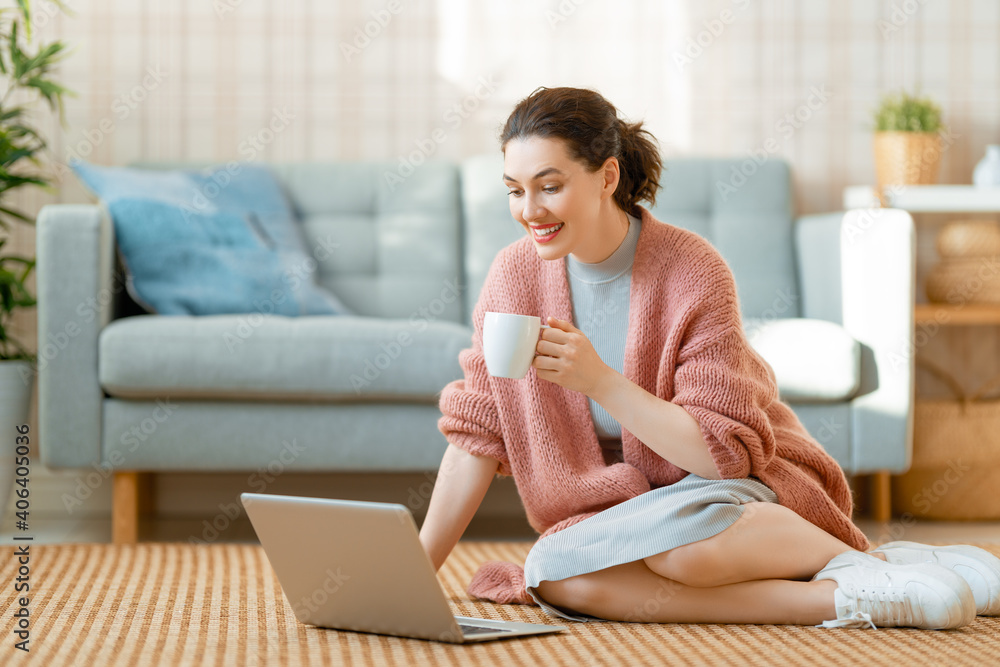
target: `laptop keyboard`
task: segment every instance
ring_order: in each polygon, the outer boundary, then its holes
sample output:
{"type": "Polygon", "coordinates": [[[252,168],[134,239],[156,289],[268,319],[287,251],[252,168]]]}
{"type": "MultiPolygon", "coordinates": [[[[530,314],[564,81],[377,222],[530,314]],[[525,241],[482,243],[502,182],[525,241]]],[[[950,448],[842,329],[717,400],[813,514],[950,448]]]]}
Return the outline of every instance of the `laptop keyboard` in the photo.
{"type": "Polygon", "coordinates": [[[459,623],[459,627],[463,634],[464,635],[471,635],[498,632],[512,632],[512,629],[494,628],[470,625],[459,623]]]}

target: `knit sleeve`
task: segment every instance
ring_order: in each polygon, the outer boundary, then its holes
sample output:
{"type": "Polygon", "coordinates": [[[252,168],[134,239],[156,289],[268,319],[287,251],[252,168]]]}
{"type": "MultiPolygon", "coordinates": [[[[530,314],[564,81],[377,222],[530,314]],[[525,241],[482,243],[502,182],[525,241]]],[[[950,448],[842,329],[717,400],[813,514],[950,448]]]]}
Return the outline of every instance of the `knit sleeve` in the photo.
{"type": "Polygon", "coordinates": [[[772,369],[750,345],[743,329],[735,283],[731,270],[720,257],[713,257],[707,270],[698,272],[697,299],[692,300],[687,310],[673,378],[674,393],[672,402],[683,407],[700,425],[702,434],[722,478],[742,478],[759,475],[775,455],[776,438],[767,413],[769,405],[779,397],[772,369]]]}
{"type": "Polygon", "coordinates": [[[491,284],[492,280],[488,277],[473,313],[473,327],[472,346],[460,352],[459,361],[465,378],[450,382],[442,391],[439,404],[442,415],[438,422],[438,426],[448,442],[472,454],[492,458],[499,462],[498,474],[509,477],[512,473],[504,441],[499,415],[493,397],[482,348],[482,326],[484,314],[489,310],[491,284]]]}

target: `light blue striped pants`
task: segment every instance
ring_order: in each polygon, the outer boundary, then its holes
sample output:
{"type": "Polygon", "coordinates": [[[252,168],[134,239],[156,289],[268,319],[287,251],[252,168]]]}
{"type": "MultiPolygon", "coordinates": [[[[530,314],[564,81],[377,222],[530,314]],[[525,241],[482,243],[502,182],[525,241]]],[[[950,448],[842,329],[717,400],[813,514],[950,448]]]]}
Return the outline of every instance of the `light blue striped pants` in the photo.
{"type": "Polygon", "coordinates": [[[541,581],[555,581],[642,559],[674,548],[712,537],[732,525],[743,513],[745,504],[753,502],[778,502],[776,493],[755,478],[711,480],[690,474],[676,483],[654,489],[609,508],[572,526],[537,541],[527,555],[524,569],[527,592],[548,614],[576,621],[595,620],[593,616],[569,614],[543,601],[535,589],[541,581]]]}

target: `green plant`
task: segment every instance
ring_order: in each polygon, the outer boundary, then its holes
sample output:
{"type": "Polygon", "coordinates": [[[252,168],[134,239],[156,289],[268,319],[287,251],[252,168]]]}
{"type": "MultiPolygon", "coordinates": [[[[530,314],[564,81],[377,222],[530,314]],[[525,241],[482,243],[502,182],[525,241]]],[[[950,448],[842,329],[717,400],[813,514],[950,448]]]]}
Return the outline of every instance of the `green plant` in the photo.
{"type": "MultiPolygon", "coordinates": [[[[64,123],[63,95],[73,93],[51,79],[52,68],[66,53],[64,44],[58,41],[32,47],[31,40],[32,13],[30,0],[17,0],[17,7],[0,8],[0,77],[6,87],[0,100],[0,228],[9,233],[13,223],[33,224],[33,219],[8,205],[11,193],[19,188],[36,187],[52,191],[52,178],[44,172],[39,157],[48,144],[31,123],[31,108],[40,96],[45,99],[51,111],[58,110],[60,122],[64,123]]],[[[33,360],[34,356],[7,332],[15,309],[37,305],[25,283],[35,265],[35,258],[15,255],[0,255],[0,360],[18,359],[33,360]]],[[[65,11],[65,6],[56,0],[58,8],[65,11]]],[[[0,250],[8,239],[4,238],[0,243],[0,250]]]]}
{"type": "Polygon", "coordinates": [[[910,132],[936,132],[943,128],[940,109],[936,103],[928,97],[922,97],[912,96],[904,92],[886,94],[875,112],[875,123],[877,131],[910,132]]]}

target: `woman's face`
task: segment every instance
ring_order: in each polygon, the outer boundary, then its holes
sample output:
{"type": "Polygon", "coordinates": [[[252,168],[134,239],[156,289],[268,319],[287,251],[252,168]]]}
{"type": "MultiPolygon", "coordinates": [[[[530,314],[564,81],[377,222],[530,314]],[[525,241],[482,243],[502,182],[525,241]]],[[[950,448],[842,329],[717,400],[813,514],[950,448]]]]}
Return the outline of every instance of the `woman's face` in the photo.
{"type": "Polygon", "coordinates": [[[508,197],[511,214],[528,232],[540,257],[547,260],[559,259],[571,253],[581,261],[590,262],[603,261],[617,246],[604,253],[609,231],[600,223],[617,209],[611,197],[618,180],[618,166],[616,158],[609,158],[603,169],[593,172],[569,156],[565,142],[560,139],[531,137],[526,139],[511,140],[505,147],[503,180],[509,191],[508,197]]]}

